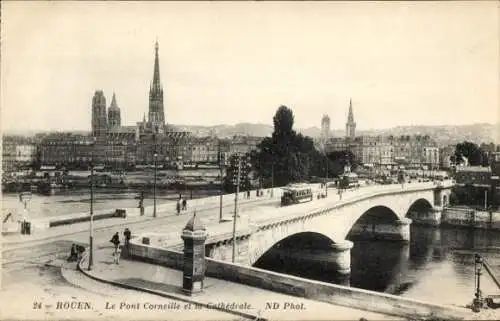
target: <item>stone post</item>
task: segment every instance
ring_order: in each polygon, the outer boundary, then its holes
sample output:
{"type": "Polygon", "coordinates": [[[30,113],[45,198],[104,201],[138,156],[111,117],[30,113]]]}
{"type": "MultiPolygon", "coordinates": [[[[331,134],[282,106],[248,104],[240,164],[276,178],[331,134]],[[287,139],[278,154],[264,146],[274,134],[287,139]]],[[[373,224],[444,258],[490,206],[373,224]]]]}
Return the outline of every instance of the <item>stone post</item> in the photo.
{"type": "Polygon", "coordinates": [[[353,242],[346,240],[331,244],[332,253],[331,256],[333,258],[333,262],[334,267],[339,274],[350,274],[351,270],[351,258],[350,251],[353,246],[353,242]]]}
{"type": "Polygon", "coordinates": [[[192,218],[188,222],[182,232],[181,238],[183,239],[184,243],[183,286],[182,291],[188,295],[198,293],[203,291],[204,283],[204,277],[206,268],[205,255],[205,242],[207,235],[206,229],[201,220],[197,217],[195,212],[192,218]]]}
{"type": "Polygon", "coordinates": [[[412,221],[411,219],[407,218],[403,218],[401,219],[396,221],[394,225],[395,232],[395,236],[396,240],[404,241],[405,242],[409,242],[410,240],[410,225],[412,221]]]}

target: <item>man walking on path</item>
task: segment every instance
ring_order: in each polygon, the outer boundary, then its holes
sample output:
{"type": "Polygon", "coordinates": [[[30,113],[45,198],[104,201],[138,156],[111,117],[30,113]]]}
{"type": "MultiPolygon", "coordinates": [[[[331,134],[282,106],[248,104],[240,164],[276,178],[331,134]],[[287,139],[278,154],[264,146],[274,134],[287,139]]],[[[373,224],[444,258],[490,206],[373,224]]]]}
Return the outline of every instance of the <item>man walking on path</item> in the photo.
{"type": "Polygon", "coordinates": [[[176,204],[177,215],[179,215],[181,210],[181,200],[179,199],[176,204]]]}
{"type": "Polygon", "coordinates": [[[131,238],[131,231],[127,228],[125,228],[124,232],[125,246],[129,247],[128,246],[131,238]]]}
{"type": "Polygon", "coordinates": [[[116,232],[111,239],[110,242],[113,243],[115,251],[115,253],[117,249],[120,244],[119,234],[120,233],[116,232]]]}
{"type": "Polygon", "coordinates": [[[141,192],[139,198],[139,203],[138,207],[140,210],[140,215],[143,216],[144,214],[144,192],[141,192]]]}
{"type": "Polygon", "coordinates": [[[119,258],[119,250],[121,253],[120,245],[119,234],[117,231],[113,236],[110,241],[114,246],[114,250],[113,254],[114,258],[114,263],[118,264],[119,258]]]}

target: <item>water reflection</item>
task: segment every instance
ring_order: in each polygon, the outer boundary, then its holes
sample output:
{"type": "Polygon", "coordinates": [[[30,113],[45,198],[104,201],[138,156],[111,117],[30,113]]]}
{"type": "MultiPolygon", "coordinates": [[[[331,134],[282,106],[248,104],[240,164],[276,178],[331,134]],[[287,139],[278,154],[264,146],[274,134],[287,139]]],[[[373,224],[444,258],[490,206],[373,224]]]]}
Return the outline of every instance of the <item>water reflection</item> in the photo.
{"type": "MultiPolygon", "coordinates": [[[[407,244],[384,241],[360,241],[355,243],[351,251],[351,274],[348,282],[339,280],[340,276],[329,268],[327,260],[320,262],[308,262],[293,260],[277,253],[268,256],[259,262],[259,267],[317,280],[338,284],[349,284],[354,287],[394,294],[437,303],[465,306],[471,302],[474,291],[474,253],[480,253],[486,259],[497,278],[500,277],[500,231],[473,230],[460,228],[438,228],[411,225],[411,242],[407,244]]],[[[485,294],[500,294],[499,290],[489,276],[485,274],[482,279],[482,289],[485,294]]],[[[309,250],[293,248],[295,258],[301,257],[301,251],[309,250]]],[[[329,257],[325,253],[324,258],[329,257]]]]}
{"type": "Polygon", "coordinates": [[[351,252],[351,286],[366,289],[382,292],[387,292],[391,293],[400,291],[403,281],[401,276],[405,275],[408,268],[408,259],[410,255],[410,246],[406,243],[382,241],[362,241],[355,242],[351,252]]]}

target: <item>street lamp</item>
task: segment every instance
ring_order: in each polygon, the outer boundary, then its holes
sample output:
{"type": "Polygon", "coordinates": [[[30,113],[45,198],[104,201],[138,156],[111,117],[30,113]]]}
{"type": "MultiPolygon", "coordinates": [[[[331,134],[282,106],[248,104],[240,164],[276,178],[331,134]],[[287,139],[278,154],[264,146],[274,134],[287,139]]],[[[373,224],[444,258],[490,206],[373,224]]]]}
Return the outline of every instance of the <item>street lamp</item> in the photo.
{"type": "Polygon", "coordinates": [[[158,132],[158,126],[155,126],[155,131],[153,135],[154,144],[153,148],[154,148],[153,152],[154,166],[154,174],[153,193],[153,216],[155,219],[157,215],[156,200],[156,194],[157,174],[157,158],[158,156],[156,142],[156,135],[158,132]]]}
{"type": "Polygon", "coordinates": [[[222,211],[223,205],[223,166],[224,166],[222,158],[221,147],[220,140],[218,146],[219,164],[220,184],[220,197],[219,216],[219,222],[222,222],[223,220],[223,209],[222,211]]]}
{"type": "Polygon", "coordinates": [[[91,271],[93,267],[93,254],[94,250],[93,243],[93,214],[94,192],[94,169],[93,158],[90,163],[90,168],[91,172],[90,177],[90,225],[89,246],[89,253],[88,270],[91,271]]]}
{"type": "Polygon", "coordinates": [[[155,219],[157,215],[156,198],[156,193],[157,175],[157,157],[158,155],[156,151],[155,151],[153,155],[154,161],[154,175],[153,194],[153,199],[154,197],[153,204],[153,216],[155,219]]]}
{"type": "Polygon", "coordinates": [[[238,212],[238,198],[240,181],[241,167],[241,159],[238,155],[238,168],[236,185],[235,202],[234,213],[233,222],[232,249],[232,260],[233,264],[235,262],[236,252],[236,221],[238,212]]]}
{"type": "Polygon", "coordinates": [[[326,151],[325,153],[326,162],[326,166],[325,183],[325,196],[328,197],[328,166],[329,160],[326,154],[326,151]]]}
{"type": "Polygon", "coordinates": [[[273,160],[271,168],[271,198],[275,197],[274,196],[274,160],[273,160]]]}

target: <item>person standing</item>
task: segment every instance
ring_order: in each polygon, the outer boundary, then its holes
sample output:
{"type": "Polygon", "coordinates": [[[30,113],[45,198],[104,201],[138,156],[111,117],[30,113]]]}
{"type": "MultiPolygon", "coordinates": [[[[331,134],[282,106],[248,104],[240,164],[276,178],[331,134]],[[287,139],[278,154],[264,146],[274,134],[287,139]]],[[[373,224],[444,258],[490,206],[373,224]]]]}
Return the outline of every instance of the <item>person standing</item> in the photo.
{"type": "Polygon", "coordinates": [[[120,244],[119,234],[120,233],[116,232],[111,239],[110,242],[113,243],[115,250],[115,252],[120,244]]]}
{"type": "Polygon", "coordinates": [[[140,215],[143,216],[144,214],[144,192],[141,192],[139,198],[139,204],[138,206],[140,210],[140,215]]]}
{"type": "Polygon", "coordinates": [[[121,246],[118,246],[114,254],[114,262],[115,264],[119,264],[120,259],[121,255],[121,250],[122,252],[121,246]]]}
{"type": "Polygon", "coordinates": [[[128,247],[131,237],[131,231],[127,228],[125,228],[124,232],[125,246],[128,247]]]}

